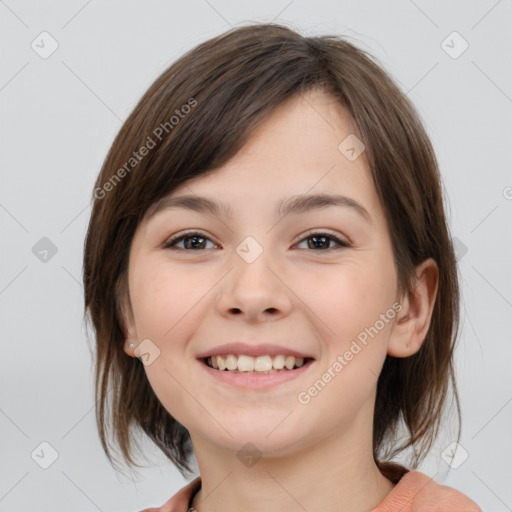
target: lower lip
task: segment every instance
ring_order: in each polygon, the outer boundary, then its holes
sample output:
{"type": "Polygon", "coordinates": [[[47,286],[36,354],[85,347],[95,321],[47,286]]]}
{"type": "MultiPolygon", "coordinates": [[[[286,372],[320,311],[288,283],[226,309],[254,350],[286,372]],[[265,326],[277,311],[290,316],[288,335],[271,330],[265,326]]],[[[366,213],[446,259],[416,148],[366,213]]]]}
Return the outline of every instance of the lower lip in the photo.
{"type": "Polygon", "coordinates": [[[243,389],[264,389],[278,385],[295,379],[307,372],[315,361],[311,359],[301,367],[293,370],[285,370],[271,374],[252,374],[234,373],[224,370],[219,370],[212,368],[201,360],[200,363],[207,373],[217,380],[243,389]]]}

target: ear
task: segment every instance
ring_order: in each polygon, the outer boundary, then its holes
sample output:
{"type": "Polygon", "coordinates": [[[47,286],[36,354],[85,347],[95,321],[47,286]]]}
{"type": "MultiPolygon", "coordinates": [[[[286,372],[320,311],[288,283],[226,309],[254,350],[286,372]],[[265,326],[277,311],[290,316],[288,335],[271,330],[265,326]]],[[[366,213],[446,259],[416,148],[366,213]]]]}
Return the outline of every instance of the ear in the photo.
{"type": "Polygon", "coordinates": [[[413,291],[404,298],[401,311],[394,326],[389,340],[387,353],[394,357],[407,357],[417,352],[421,347],[428,331],[438,289],[439,275],[438,267],[434,259],[429,258],[416,267],[416,279],[413,291]]]}
{"type": "Polygon", "coordinates": [[[125,340],[123,345],[123,349],[125,353],[132,357],[137,357],[135,351],[139,343],[137,338],[136,331],[133,320],[130,318],[125,324],[126,326],[124,330],[125,334],[125,340]]]}
{"type": "Polygon", "coordinates": [[[122,295],[120,299],[120,322],[121,328],[124,334],[125,340],[123,345],[123,349],[126,354],[132,357],[136,357],[135,350],[139,343],[133,312],[129,298],[126,297],[126,295],[122,295]]]}

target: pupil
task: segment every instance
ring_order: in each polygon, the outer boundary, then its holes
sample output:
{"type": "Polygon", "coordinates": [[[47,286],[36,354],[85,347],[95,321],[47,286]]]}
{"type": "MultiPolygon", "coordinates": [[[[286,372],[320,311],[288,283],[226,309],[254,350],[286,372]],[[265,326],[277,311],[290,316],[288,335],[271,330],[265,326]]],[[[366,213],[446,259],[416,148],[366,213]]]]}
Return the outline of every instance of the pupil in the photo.
{"type": "MultiPolygon", "coordinates": [[[[185,238],[185,246],[188,248],[198,248],[198,239],[199,240],[204,238],[200,236],[190,236],[185,238]],[[187,243],[187,241],[191,241],[190,240],[194,241],[191,243],[187,243]]],[[[200,248],[202,248],[202,244],[199,244],[200,246],[200,248]]]]}
{"type": "Polygon", "coordinates": [[[311,239],[309,240],[321,240],[320,245],[316,243],[310,244],[310,248],[325,248],[326,242],[327,240],[327,246],[328,244],[328,238],[324,236],[314,236],[309,238],[311,239]]]}

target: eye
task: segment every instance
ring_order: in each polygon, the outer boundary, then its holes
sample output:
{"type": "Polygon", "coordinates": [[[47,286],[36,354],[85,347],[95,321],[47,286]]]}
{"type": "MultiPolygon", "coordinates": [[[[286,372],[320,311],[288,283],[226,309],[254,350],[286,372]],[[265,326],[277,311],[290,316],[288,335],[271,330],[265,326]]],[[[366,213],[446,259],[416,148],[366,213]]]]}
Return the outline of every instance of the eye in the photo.
{"type": "MultiPolygon", "coordinates": [[[[163,247],[167,249],[188,250],[203,250],[208,248],[205,246],[210,239],[202,233],[198,231],[190,231],[173,237],[172,237],[164,243],[163,247]],[[177,247],[180,242],[184,242],[184,247],[177,247]]],[[[350,247],[350,244],[342,240],[332,233],[324,232],[309,232],[306,237],[303,238],[300,243],[305,241],[312,240],[312,243],[308,244],[308,248],[316,250],[322,250],[335,249],[332,247],[326,247],[329,243],[333,241],[341,247],[350,247]]]]}
{"type": "Polygon", "coordinates": [[[342,240],[335,235],[331,233],[327,232],[308,232],[306,237],[303,238],[300,243],[305,241],[312,240],[312,243],[308,243],[306,247],[316,250],[323,250],[336,249],[331,247],[325,247],[332,241],[333,241],[340,246],[346,248],[351,246],[349,243],[342,240]]]}
{"type": "Polygon", "coordinates": [[[180,235],[172,237],[163,245],[164,248],[171,249],[185,250],[189,249],[194,250],[199,250],[206,249],[204,241],[212,241],[202,233],[197,231],[190,231],[180,235]],[[185,242],[184,247],[177,247],[177,244],[181,242],[181,241],[185,242]]]}

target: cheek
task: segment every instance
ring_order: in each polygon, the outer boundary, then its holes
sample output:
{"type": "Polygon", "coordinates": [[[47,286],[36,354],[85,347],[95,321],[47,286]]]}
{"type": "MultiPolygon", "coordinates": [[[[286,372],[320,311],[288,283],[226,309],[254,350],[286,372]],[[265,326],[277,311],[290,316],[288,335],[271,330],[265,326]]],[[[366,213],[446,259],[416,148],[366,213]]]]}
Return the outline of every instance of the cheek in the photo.
{"type": "Polygon", "coordinates": [[[150,339],[158,348],[158,355],[151,364],[145,366],[146,375],[154,392],[169,413],[176,417],[181,418],[187,408],[187,400],[188,394],[183,391],[189,379],[185,356],[187,342],[193,330],[194,325],[198,326],[197,305],[200,298],[205,292],[204,287],[176,268],[172,269],[168,262],[154,260],[146,265],[134,265],[130,283],[131,298],[139,341],[150,339]]]}
{"type": "Polygon", "coordinates": [[[175,337],[175,332],[182,324],[187,322],[189,313],[193,313],[194,307],[205,292],[205,286],[203,282],[172,266],[166,261],[153,260],[150,264],[136,268],[133,273],[131,285],[131,295],[139,336],[152,337],[165,343],[166,339],[175,337]]]}
{"type": "Polygon", "coordinates": [[[317,402],[319,406],[323,403],[326,408],[331,401],[347,409],[356,411],[372,393],[386,356],[387,342],[392,325],[394,311],[391,307],[394,299],[394,272],[390,269],[384,268],[383,261],[373,257],[368,253],[363,255],[359,253],[336,268],[325,266],[321,271],[303,278],[301,282],[303,299],[308,307],[305,311],[313,311],[311,316],[316,336],[321,338],[319,344],[324,350],[319,378],[324,382],[330,382],[326,386],[327,390],[317,402]],[[383,321],[380,317],[388,312],[388,317],[383,321]]]}
{"type": "Polygon", "coordinates": [[[321,337],[319,345],[324,351],[316,375],[311,380],[311,388],[304,390],[305,400],[310,399],[313,406],[324,410],[325,427],[336,428],[341,418],[353,418],[364,405],[372,402],[378,377],[386,356],[387,341],[392,325],[393,311],[393,282],[382,279],[382,273],[378,267],[353,263],[342,266],[335,272],[330,271],[329,280],[318,276],[316,280],[310,280],[310,289],[304,301],[313,313],[311,317],[314,325],[315,335],[321,337]],[[383,321],[381,315],[385,316],[388,311],[388,317],[383,321]]]}
{"type": "Polygon", "coordinates": [[[355,335],[362,329],[373,323],[392,305],[394,285],[391,279],[382,279],[386,274],[379,266],[370,261],[365,263],[361,257],[355,256],[352,261],[347,260],[336,266],[326,265],[312,273],[305,274],[297,279],[294,290],[299,298],[307,305],[312,314],[315,325],[321,325],[321,331],[326,337],[342,340],[355,335]]]}

